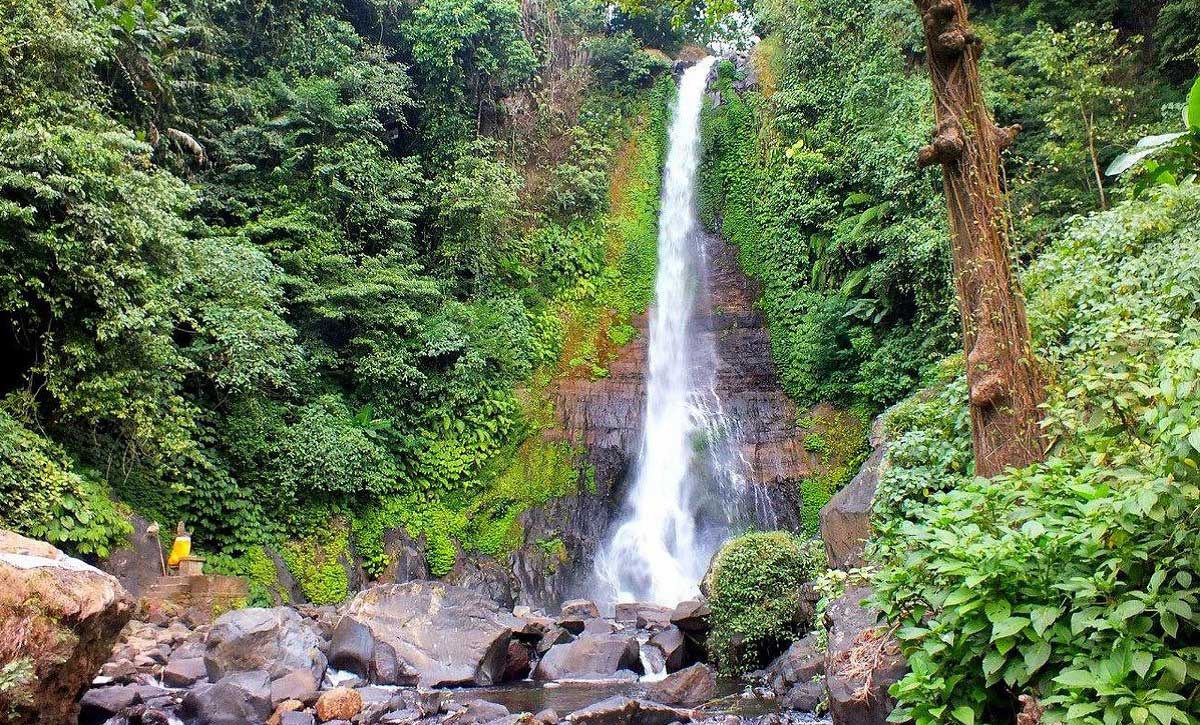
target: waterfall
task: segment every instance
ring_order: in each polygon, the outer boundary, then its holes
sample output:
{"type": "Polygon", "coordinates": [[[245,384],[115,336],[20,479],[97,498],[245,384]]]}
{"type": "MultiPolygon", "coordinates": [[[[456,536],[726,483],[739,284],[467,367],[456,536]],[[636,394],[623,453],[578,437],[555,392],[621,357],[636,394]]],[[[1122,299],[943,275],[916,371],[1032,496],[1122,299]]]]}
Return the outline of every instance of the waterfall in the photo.
{"type": "Polygon", "coordinates": [[[713,57],[688,68],[680,81],[671,124],[661,192],[655,296],[650,318],[648,367],[643,435],[637,462],[621,518],[594,564],[603,601],[643,601],[671,605],[697,595],[699,582],[715,550],[730,534],[743,468],[736,445],[735,426],[724,418],[715,389],[716,354],[711,330],[704,323],[707,319],[703,236],[695,210],[695,177],[700,158],[699,118],[713,57]]]}

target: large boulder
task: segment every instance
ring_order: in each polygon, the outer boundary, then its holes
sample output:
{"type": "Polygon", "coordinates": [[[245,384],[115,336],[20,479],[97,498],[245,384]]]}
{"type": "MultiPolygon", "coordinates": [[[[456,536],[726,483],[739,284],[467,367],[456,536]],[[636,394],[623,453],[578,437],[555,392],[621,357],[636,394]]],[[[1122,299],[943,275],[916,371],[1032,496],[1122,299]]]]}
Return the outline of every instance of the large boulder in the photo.
{"type": "Polygon", "coordinates": [[[888,636],[877,623],[878,613],[862,606],[871,594],[871,589],[860,587],[848,590],[845,595],[829,604],[826,613],[829,640],[824,660],[825,680],[830,716],[834,725],[885,725],[896,701],[887,693],[890,686],[902,678],[907,670],[907,664],[895,639],[888,636]]]}
{"type": "Polygon", "coordinates": [[[648,644],[659,649],[663,655],[664,666],[668,672],[674,672],[683,668],[689,663],[689,650],[683,632],[674,626],[670,626],[665,629],[655,633],[649,638],[648,644]]]}
{"type": "Polygon", "coordinates": [[[306,624],[295,610],[285,607],[269,608],[251,608],[231,611],[218,618],[213,624],[208,636],[204,658],[209,681],[215,682],[232,673],[259,670],[266,671],[273,680],[297,669],[311,670],[315,681],[320,682],[326,669],[326,658],[321,649],[321,639],[311,627],[306,624]]]}
{"type": "Polygon", "coordinates": [[[707,602],[698,600],[690,600],[679,603],[673,611],[670,617],[670,622],[686,633],[698,635],[706,635],[710,628],[709,620],[711,616],[711,611],[707,602]]]}
{"type": "Polygon", "coordinates": [[[116,578],[65,554],[51,545],[0,529],[0,665],[27,659],[26,665],[16,671],[28,673],[28,680],[0,694],[0,712],[13,712],[12,722],[54,725],[76,722],[78,703],[98,669],[105,662],[118,635],[133,613],[134,601],[116,578]]]}
{"type": "Polygon", "coordinates": [[[717,686],[716,676],[712,669],[703,664],[697,664],[669,675],[659,682],[648,685],[647,696],[655,701],[669,705],[680,705],[686,707],[696,707],[716,698],[717,686]]]}
{"type": "Polygon", "coordinates": [[[499,608],[496,603],[473,591],[439,582],[420,581],[378,586],[359,593],[350,604],[347,613],[370,629],[378,642],[392,646],[399,660],[417,670],[420,684],[427,687],[466,685],[486,686],[499,683],[503,678],[509,641],[514,630],[524,626],[521,621],[499,608]]]}
{"type": "Polygon", "coordinates": [[[633,636],[614,634],[582,637],[571,642],[552,646],[538,663],[533,673],[533,680],[558,680],[613,675],[621,670],[642,671],[638,640],[633,636]]]}
{"type": "Polygon", "coordinates": [[[886,463],[886,449],[878,422],[872,435],[872,443],[876,446],[872,454],[849,484],[833,496],[821,510],[819,516],[821,537],[825,545],[828,563],[831,568],[848,569],[862,566],[865,543],[870,537],[872,532],[871,519],[878,482],[886,463]]]}
{"type": "Polygon", "coordinates": [[[328,651],[329,665],[336,669],[351,672],[364,679],[369,677],[376,646],[374,636],[369,628],[349,616],[342,618],[333,631],[328,651]]]}

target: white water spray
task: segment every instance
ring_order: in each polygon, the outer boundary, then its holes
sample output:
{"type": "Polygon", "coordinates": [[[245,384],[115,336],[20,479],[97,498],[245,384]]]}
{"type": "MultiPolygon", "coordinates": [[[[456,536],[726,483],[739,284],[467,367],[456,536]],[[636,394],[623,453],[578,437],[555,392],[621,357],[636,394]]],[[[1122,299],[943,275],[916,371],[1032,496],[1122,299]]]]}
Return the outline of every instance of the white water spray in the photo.
{"type": "Polygon", "coordinates": [[[635,475],[626,504],[626,513],[596,563],[596,572],[603,588],[600,598],[610,601],[647,601],[670,605],[697,595],[699,582],[714,551],[728,535],[735,496],[730,496],[730,484],[740,484],[740,466],[714,390],[716,359],[711,332],[697,322],[697,304],[704,293],[705,262],[695,206],[695,177],[700,158],[699,120],[708,74],[716,59],[710,57],[686,70],[680,82],[671,125],[662,186],[658,241],[658,263],[649,337],[649,366],[643,436],[635,475]]]}

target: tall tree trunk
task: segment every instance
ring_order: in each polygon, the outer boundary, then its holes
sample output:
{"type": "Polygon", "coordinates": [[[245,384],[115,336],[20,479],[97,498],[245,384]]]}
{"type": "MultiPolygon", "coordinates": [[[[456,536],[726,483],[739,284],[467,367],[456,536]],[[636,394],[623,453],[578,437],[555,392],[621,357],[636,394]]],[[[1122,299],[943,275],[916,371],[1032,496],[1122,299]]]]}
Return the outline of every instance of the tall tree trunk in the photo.
{"type": "Polygon", "coordinates": [[[984,102],[978,72],[979,40],[970,28],[964,0],[915,0],[923,19],[929,67],[934,92],[936,126],[931,144],[920,151],[919,165],[942,164],[950,222],[955,282],[962,322],[977,475],[992,476],[1011,466],[1023,466],[1041,459],[1044,454],[1039,425],[1045,388],[1031,348],[1031,339],[1022,296],[1009,259],[1005,203],[1001,183],[1000,152],[1013,142],[1020,127],[997,128],[984,102]]]}

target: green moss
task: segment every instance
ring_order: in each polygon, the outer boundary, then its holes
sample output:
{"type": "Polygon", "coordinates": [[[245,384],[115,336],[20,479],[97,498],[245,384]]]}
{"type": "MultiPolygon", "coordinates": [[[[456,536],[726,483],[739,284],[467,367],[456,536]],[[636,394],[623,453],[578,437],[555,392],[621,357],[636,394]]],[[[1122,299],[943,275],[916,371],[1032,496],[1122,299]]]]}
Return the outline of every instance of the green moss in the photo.
{"type": "Polygon", "coordinates": [[[349,559],[349,529],[343,521],[335,519],[330,521],[325,528],[316,530],[308,537],[287,542],[282,545],[279,553],[296,579],[306,598],[314,604],[334,604],[343,602],[349,595],[349,582],[347,572],[343,562],[349,559]]]}
{"type": "Polygon", "coordinates": [[[799,586],[814,577],[823,567],[812,547],[798,537],[787,532],[748,533],[727,542],[715,558],[709,583],[713,626],[709,640],[709,648],[721,671],[728,674],[740,674],[759,667],[811,627],[811,623],[801,616],[801,601],[798,595],[799,586]]]}
{"type": "Polygon", "coordinates": [[[866,413],[862,411],[841,411],[830,409],[819,409],[797,422],[805,431],[804,443],[806,451],[817,455],[818,459],[815,473],[799,483],[801,506],[800,517],[803,531],[810,536],[819,536],[819,512],[832,497],[854,477],[866,455],[866,413]]]}
{"type": "Polygon", "coordinates": [[[535,543],[546,557],[546,561],[545,570],[548,575],[555,573],[560,566],[568,561],[568,552],[564,543],[560,537],[556,536],[550,538],[540,539],[535,543]]]}

